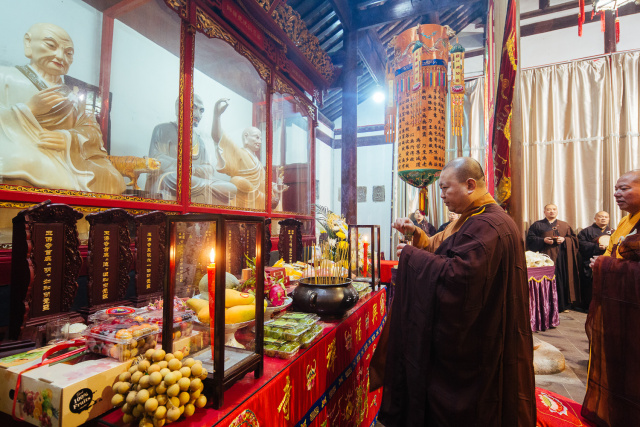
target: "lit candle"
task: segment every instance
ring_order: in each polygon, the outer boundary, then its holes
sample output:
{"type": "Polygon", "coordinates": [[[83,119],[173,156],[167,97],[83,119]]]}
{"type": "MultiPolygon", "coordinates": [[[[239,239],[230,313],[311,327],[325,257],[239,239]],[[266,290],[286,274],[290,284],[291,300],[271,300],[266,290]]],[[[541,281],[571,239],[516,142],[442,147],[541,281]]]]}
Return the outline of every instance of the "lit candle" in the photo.
{"type": "Polygon", "coordinates": [[[366,278],[368,271],[368,248],[369,244],[367,240],[367,236],[364,236],[363,243],[364,250],[363,251],[364,255],[363,258],[363,265],[364,275],[366,278]]]}
{"type": "Polygon", "coordinates": [[[207,267],[208,281],[208,291],[211,297],[215,293],[215,273],[216,269],[215,262],[215,249],[212,248],[210,254],[210,263],[207,267]]]}
{"type": "MultiPolygon", "coordinates": [[[[215,249],[212,248],[210,254],[210,263],[207,267],[208,286],[209,300],[210,333],[211,337],[211,342],[212,348],[214,343],[215,305],[215,274],[216,270],[215,261],[215,249]]],[[[213,356],[213,350],[212,352],[212,358],[213,356]]]]}

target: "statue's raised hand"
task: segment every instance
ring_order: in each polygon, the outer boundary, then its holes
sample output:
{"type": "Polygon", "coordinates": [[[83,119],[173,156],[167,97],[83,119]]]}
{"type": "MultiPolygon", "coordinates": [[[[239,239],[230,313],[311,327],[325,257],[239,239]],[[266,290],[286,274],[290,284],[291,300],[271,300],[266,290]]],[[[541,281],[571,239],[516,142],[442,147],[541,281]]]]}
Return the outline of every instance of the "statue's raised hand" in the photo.
{"type": "Polygon", "coordinates": [[[222,98],[217,101],[214,107],[214,115],[218,116],[225,112],[229,104],[228,103],[229,99],[227,98],[222,98]]]}
{"type": "Polygon", "coordinates": [[[64,100],[65,96],[56,91],[61,86],[55,86],[40,91],[33,96],[31,98],[26,104],[34,116],[41,115],[47,113],[56,105],[64,100]]]}

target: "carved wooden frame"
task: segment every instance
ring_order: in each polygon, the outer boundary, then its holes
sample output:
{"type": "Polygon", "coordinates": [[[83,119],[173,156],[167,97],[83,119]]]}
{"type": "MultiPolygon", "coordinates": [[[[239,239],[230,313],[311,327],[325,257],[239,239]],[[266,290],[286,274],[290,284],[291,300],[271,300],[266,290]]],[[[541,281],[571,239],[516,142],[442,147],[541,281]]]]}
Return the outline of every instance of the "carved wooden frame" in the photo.
{"type": "Polygon", "coordinates": [[[278,243],[278,250],[280,254],[285,253],[286,250],[285,245],[285,240],[282,236],[283,231],[286,230],[284,227],[295,227],[296,231],[296,241],[297,245],[296,250],[296,259],[300,261],[303,257],[302,229],[302,222],[296,219],[288,218],[289,219],[282,220],[277,223],[280,225],[280,235],[278,243]]]}
{"type": "Polygon", "coordinates": [[[163,298],[161,294],[163,290],[164,278],[166,267],[166,236],[167,228],[166,213],[159,211],[155,211],[135,216],[134,220],[136,227],[136,251],[142,250],[143,246],[140,231],[140,225],[158,225],[158,257],[159,255],[158,269],[162,274],[159,279],[156,288],[152,288],[149,292],[142,292],[138,285],[138,277],[141,266],[137,265],[137,255],[136,258],[136,275],[135,279],[136,287],[136,296],[135,301],[140,303],[142,299],[151,295],[158,294],[158,298],[163,298]]]}
{"type": "Polygon", "coordinates": [[[61,295],[61,309],[59,313],[51,313],[55,315],[69,310],[73,304],[77,288],[77,280],[82,264],[82,260],[79,250],[79,241],[76,223],[84,215],[67,205],[55,204],[48,200],[20,212],[13,220],[14,226],[11,283],[11,300],[12,312],[10,318],[10,337],[14,339],[18,338],[29,321],[33,320],[30,316],[30,307],[32,302],[36,265],[34,258],[33,226],[37,223],[63,223],[64,243],[64,262],[61,295]],[[25,280],[28,273],[28,282],[25,280]]]}
{"type": "Polygon", "coordinates": [[[89,309],[99,305],[93,299],[92,293],[93,289],[94,248],[93,247],[96,236],[95,224],[118,224],[118,271],[117,300],[124,300],[129,283],[129,269],[132,263],[133,259],[131,248],[131,240],[129,234],[128,224],[133,219],[132,215],[123,209],[118,208],[114,208],[101,212],[87,215],[85,218],[90,225],[88,249],[88,265],[87,269],[88,281],[88,293],[89,309]]]}

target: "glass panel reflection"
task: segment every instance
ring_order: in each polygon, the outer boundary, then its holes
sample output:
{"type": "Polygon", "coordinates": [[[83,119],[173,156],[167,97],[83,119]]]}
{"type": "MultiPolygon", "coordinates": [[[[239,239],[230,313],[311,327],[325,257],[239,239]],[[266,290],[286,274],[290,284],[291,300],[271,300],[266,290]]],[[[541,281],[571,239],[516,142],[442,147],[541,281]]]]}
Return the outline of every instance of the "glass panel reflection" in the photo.
{"type": "Polygon", "coordinates": [[[266,128],[266,84],[249,60],[237,52],[227,43],[218,39],[210,39],[198,32],[196,39],[196,48],[194,78],[194,94],[203,109],[194,113],[194,133],[193,146],[206,152],[198,168],[193,168],[191,202],[248,209],[266,210],[266,146],[265,142],[266,128]]]}
{"type": "Polygon", "coordinates": [[[300,214],[311,214],[311,189],[310,150],[311,120],[305,115],[305,111],[292,96],[275,93],[273,97],[272,108],[273,136],[273,154],[272,158],[274,189],[274,200],[279,201],[274,207],[275,211],[293,212],[300,214]]]}

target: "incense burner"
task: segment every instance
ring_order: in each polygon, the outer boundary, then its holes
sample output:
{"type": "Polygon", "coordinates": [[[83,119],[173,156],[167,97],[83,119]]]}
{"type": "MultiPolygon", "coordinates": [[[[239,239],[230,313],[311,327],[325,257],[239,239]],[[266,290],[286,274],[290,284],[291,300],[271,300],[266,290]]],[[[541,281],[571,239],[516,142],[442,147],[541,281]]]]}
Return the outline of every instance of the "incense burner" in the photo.
{"type": "Polygon", "coordinates": [[[292,295],[294,305],[301,311],[323,315],[332,315],[341,316],[356,304],[359,298],[358,293],[352,284],[351,279],[338,277],[333,277],[328,280],[329,284],[316,284],[313,277],[301,278],[298,285],[292,295]]]}

